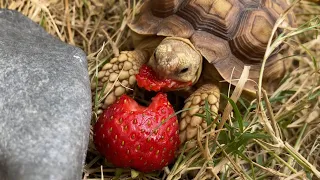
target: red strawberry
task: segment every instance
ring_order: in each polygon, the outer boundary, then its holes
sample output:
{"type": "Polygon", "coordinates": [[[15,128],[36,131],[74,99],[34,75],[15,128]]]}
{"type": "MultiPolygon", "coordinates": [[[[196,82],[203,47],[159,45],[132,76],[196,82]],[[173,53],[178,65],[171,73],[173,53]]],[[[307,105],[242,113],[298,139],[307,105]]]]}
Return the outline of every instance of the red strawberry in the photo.
{"type": "Polygon", "coordinates": [[[181,88],[186,87],[192,85],[192,82],[180,82],[175,80],[169,79],[159,79],[156,75],[156,73],[151,69],[153,68],[146,66],[148,65],[144,65],[140,68],[139,72],[140,73],[136,75],[136,78],[138,86],[150,91],[172,90],[181,88]]]}
{"type": "Polygon", "coordinates": [[[98,151],[110,162],[117,167],[128,168],[132,168],[144,172],[148,172],[161,169],[173,161],[176,151],[180,144],[177,118],[174,114],[174,110],[169,102],[168,102],[166,94],[159,93],[152,99],[152,103],[147,107],[140,106],[136,101],[126,95],[121,96],[119,100],[107,108],[100,117],[94,128],[94,142],[98,151]]]}

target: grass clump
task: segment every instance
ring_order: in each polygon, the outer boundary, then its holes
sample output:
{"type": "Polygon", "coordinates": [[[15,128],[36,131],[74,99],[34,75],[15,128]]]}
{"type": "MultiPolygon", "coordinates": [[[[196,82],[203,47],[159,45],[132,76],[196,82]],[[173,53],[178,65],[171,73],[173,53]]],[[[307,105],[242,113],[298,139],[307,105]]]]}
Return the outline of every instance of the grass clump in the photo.
{"type": "MultiPolygon", "coordinates": [[[[251,102],[246,103],[240,96],[244,84],[248,79],[248,67],[244,71],[236,87],[231,96],[223,95],[223,99],[228,103],[221,116],[216,119],[211,119],[209,108],[205,104],[207,122],[211,124],[198,135],[198,148],[194,148],[185,152],[186,146],[181,148],[180,155],[172,166],[166,167],[163,171],[150,174],[143,174],[125,169],[117,169],[104,160],[95,149],[92,140],[92,131],[88,151],[87,160],[84,168],[83,179],[89,180],[106,179],[130,179],[134,177],[140,179],[188,179],[187,174],[192,174],[195,179],[275,179],[320,179],[319,143],[320,139],[320,77],[320,39],[318,35],[320,24],[320,6],[310,2],[295,0],[293,10],[296,16],[297,28],[287,30],[269,43],[265,58],[269,56],[272,51],[282,43],[287,45],[285,61],[288,61],[288,72],[280,85],[272,95],[268,96],[262,88],[262,75],[257,93],[257,98],[251,102]]],[[[72,0],[59,1],[21,0],[0,0],[0,7],[18,10],[42,26],[51,34],[68,43],[79,47],[87,53],[89,75],[94,83],[99,68],[122,50],[128,50],[132,49],[129,32],[126,24],[138,9],[140,1],[108,0],[72,0]]],[[[100,112],[98,104],[104,97],[94,95],[93,100],[93,123],[100,112]]],[[[281,17],[275,28],[281,25],[281,17]]]]}

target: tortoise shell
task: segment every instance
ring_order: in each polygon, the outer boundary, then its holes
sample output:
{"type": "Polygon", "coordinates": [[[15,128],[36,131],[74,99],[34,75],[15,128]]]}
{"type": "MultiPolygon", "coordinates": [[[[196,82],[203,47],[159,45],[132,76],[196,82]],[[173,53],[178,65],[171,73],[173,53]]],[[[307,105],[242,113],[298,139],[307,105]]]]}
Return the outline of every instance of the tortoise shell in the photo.
{"type": "MultiPolygon", "coordinates": [[[[233,80],[239,78],[245,65],[251,65],[249,78],[255,81],[258,79],[262,61],[274,25],[280,14],[286,10],[289,6],[285,0],[160,0],[146,0],[136,18],[129,26],[131,30],[141,35],[146,35],[169,36],[180,37],[189,39],[208,62],[213,64],[223,79],[228,80],[232,76],[233,80]]],[[[267,60],[265,78],[273,80],[282,77],[285,68],[283,62],[278,61],[277,50],[272,57],[267,60]]],[[[286,24],[292,26],[294,22],[294,15],[289,13],[285,19],[286,24]]],[[[252,90],[255,83],[251,81],[246,84],[247,88],[252,90]]],[[[278,35],[279,34],[281,30],[277,30],[278,35]]]]}

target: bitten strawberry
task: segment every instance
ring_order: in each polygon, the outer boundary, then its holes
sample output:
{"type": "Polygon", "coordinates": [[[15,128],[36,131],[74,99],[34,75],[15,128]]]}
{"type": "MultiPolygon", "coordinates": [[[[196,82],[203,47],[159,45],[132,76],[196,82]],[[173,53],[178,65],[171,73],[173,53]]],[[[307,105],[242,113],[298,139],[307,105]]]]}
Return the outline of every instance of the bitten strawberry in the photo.
{"type": "Polygon", "coordinates": [[[121,96],[119,100],[107,108],[100,117],[94,128],[94,142],[98,151],[110,162],[117,167],[130,168],[143,172],[148,172],[162,169],[164,167],[173,161],[175,157],[175,153],[180,144],[177,118],[174,114],[174,110],[169,102],[168,103],[167,96],[163,93],[159,93],[152,99],[152,103],[147,107],[140,106],[136,101],[126,95],[121,96]]]}
{"type": "Polygon", "coordinates": [[[156,74],[152,69],[152,68],[146,65],[143,65],[140,69],[138,74],[136,76],[137,83],[139,87],[143,88],[149,91],[153,91],[172,90],[181,88],[185,87],[193,85],[192,84],[192,82],[181,82],[170,79],[159,79],[156,75],[156,74]]]}

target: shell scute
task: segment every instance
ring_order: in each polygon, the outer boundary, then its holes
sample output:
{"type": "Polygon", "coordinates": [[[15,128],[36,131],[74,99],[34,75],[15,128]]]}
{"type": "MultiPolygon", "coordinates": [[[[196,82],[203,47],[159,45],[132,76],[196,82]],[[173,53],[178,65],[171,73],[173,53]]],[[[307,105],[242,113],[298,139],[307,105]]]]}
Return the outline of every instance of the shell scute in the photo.
{"type": "Polygon", "coordinates": [[[239,0],[241,4],[243,4],[246,9],[253,8],[259,8],[259,7],[262,3],[263,5],[265,0],[239,0]]]}
{"type": "Polygon", "coordinates": [[[244,61],[249,61],[247,62],[254,61],[250,63],[252,63],[261,61],[266,49],[268,41],[272,32],[273,26],[275,20],[268,15],[265,11],[257,10],[248,10],[243,13],[240,23],[241,25],[236,35],[232,39],[229,43],[234,55],[238,58],[244,61]]]}
{"type": "MultiPolygon", "coordinates": [[[[276,19],[288,8],[288,4],[285,1],[281,0],[265,0],[264,7],[265,5],[266,12],[268,12],[272,17],[276,19]]],[[[282,25],[286,25],[286,26],[290,25],[294,25],[295,19],[292,13],[288,13],[284,22],[282,25]]]]}
{"type": "Polygon", "coordinates": [[[238,0],[221,0],[217,1],[207,0],[191,0],[189,1],[184,1],[179,9],[176,14],[184,18],[190,22],[193,26],[195,30],[200,30],[208,32],[226,40],[230,39],[236,31],[238,23],[236,22],[239,20],[242,7],[238,0]]]}

